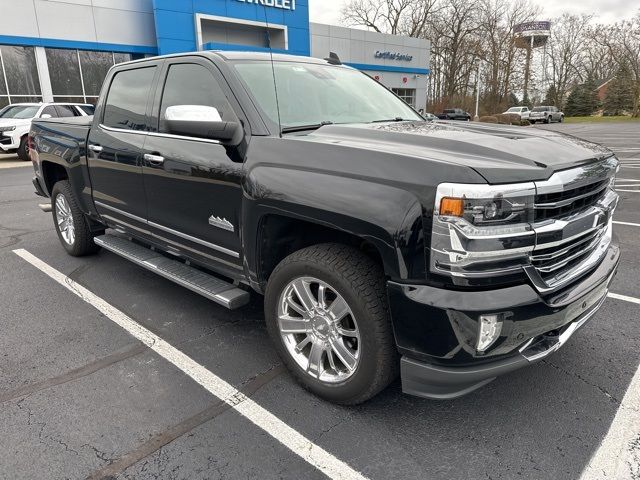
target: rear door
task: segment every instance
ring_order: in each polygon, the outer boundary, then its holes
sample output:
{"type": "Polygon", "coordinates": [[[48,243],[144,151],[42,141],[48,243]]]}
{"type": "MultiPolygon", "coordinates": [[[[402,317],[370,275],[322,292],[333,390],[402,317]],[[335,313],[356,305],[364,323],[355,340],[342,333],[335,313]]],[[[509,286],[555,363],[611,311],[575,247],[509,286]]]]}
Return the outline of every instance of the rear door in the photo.
{"type": "Polygon", "coordinates": [[[166,61],[165,74],[158,86],[154,110],[158,120],[158,132],[149,134],[145,142],[143,167],[148,205],[149,226],[154,235],[169,245],[201,260],[207,264],[236,272],[241,272],[240,237],[240,217],[242,197],[241,183],[244,176],[242,147],[227,147],[217,141],[169,133],[165,120],[165,113],[168,107],[180,105],[199,105],[217,108],[222,119],[237,121],[242,118],[246,129],[248,124],[223,77],[211,61],[198,57],[182,57],[166,61]]]}
{"type": "Polygon", "coordinates": [[[147,227],[147,207],[142,172],[142,149],[146,135],[150,127],[150,119],[149,112],[151,95],[161,64],[157,62],[146,62],[142,64],[133,64],[126,68],[119,70],[112,76],[106,96],[99,106],[88,140],[88,155],[94,200],[98,212],[109,222],[144,235],[149,233],[147,227]]]}

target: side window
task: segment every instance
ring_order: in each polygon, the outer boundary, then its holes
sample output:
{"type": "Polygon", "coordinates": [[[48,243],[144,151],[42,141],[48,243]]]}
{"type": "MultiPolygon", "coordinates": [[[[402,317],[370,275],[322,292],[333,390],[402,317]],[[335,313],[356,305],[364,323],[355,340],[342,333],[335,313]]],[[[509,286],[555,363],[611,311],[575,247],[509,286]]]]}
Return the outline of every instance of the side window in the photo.
{"type": "Polygon", "coordinates": [[[95,107],[92,105],[80,105],[76,107],[88,115],[94,115],[95,111],[95,107]]]}
{"type": "Polygon", "coordinates": [[[67,105],[56,105],[55,107],[60,117],[74,117],[79,115],[75,109],[71,106],[67,105]]]}
{"type": "Polygon", "coordinates": [[[223,120],[235,119],[235,115],[225,95],[212,73],[206,68],[197,64],[175,64],[170,66],[163,91],[160,114],[160,132],[168,132],[165,122],[166,109],[171,106],[182,105],[198,105],[215,107],[223,120]]]}
{"type": "Polygon", "coordinates": [[[44,108],[41,114],[41,118],[44,115],[50,115],[52,119],[53,118],[57,118],[59,116],[55,108],[55,107],[50,105],[44,108]]]}
{"type": "Polygon", "coordinates": [[[146,111],[147,102],[156,67],[147,67],[133,70],[127,70],[116,73],[112,81],[106,101],[102,123],[108,127],[144,131],[148,130],[146,111]]]}

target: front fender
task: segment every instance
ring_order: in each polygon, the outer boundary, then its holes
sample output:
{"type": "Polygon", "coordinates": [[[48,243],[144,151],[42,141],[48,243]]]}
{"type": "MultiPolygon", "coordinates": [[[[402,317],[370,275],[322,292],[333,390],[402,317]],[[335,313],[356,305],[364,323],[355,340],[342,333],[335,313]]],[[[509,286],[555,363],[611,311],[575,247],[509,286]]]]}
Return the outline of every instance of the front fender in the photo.
{"type": "Polygon", "coordinates": [[[425,279],[424,238],[422,227],[422,207],[416,196],[405,190],[388,185],[355,178],[333,175],[328,173],[270,165],[258,165],[250,171],[245,178],[243,208],[244,239],[247,265],[251,273],[256,272],[257,254],[261,219],[270,214],[285,216],[314,223],[356,236],[374,245],[381,256],[386,275],[392,279],[403,280],[414,278],[425,279]]]}

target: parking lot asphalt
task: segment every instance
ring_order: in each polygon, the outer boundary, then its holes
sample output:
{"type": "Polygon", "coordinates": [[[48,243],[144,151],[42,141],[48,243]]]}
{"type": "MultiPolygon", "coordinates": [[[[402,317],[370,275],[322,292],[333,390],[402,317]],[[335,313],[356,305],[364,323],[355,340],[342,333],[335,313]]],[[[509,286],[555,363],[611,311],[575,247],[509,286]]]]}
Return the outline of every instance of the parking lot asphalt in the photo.
{"type": "MultiPolygon", "coordinates": [[[[103,478],[148,479],[326,478],[326,470],[305,459],[305,453],[286,446],[236,408],[231,408],[153,348],[149,348],[91,305],[14,253],[21,248],[103,299],[120,312],[231,385],[296,432],[368,479],[578,479],[604,440],[607,444],[623,409],[628,410],[629,389],[640,362],[640,305],[611,297],[588,325],[573,337],[565,347],[542,363],[503,377],[472,394],[454,401],[430,401],[402,395],[399,381],[363,406],[348,408],[327,404],[300,388],[285,371],[269,341],[264,324],[261,297],[256,295],[249,306],[233,313],[108,252],[80,259],[67,256],[57,240],[50,214],[41,213],[31,183],[32,169],[21,166],[0,169],[0,478],[14,479],[103,478]]],[[[616,216],[616,227],[624,257],[611,292],[639,299],[640,293],[640,124],[545,125],[543,126],[609,145],[623,162],[617,186],[623,199],[616,216]]],[[[634,478],[640,467],[626,436],[620,446],[623,469],[616,472],[598,470],[593,478],[634,478]]]]}

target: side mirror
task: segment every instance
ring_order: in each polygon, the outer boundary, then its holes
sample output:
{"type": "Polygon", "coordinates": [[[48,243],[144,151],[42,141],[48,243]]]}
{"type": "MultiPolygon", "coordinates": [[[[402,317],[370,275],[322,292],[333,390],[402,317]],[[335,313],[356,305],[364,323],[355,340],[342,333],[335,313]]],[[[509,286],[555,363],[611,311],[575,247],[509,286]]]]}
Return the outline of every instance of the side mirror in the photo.
{"type": "Polygon", "coordinates": [[[178,105],[168,107],[165,112],[165,123],[167,127],[168,133],[187,136],[217,140],[225,142],[233,140],[240,132],[241,128],[239,122],[226,121],[222,120],[218,110],[214,107],[198,105],[178,105]]]}
{"type": "Polygon", "coordinates": [[[40,118],[43,119],[48,119],[53,118],[52,115],[48,114],[42,114],[40,118]]]}

